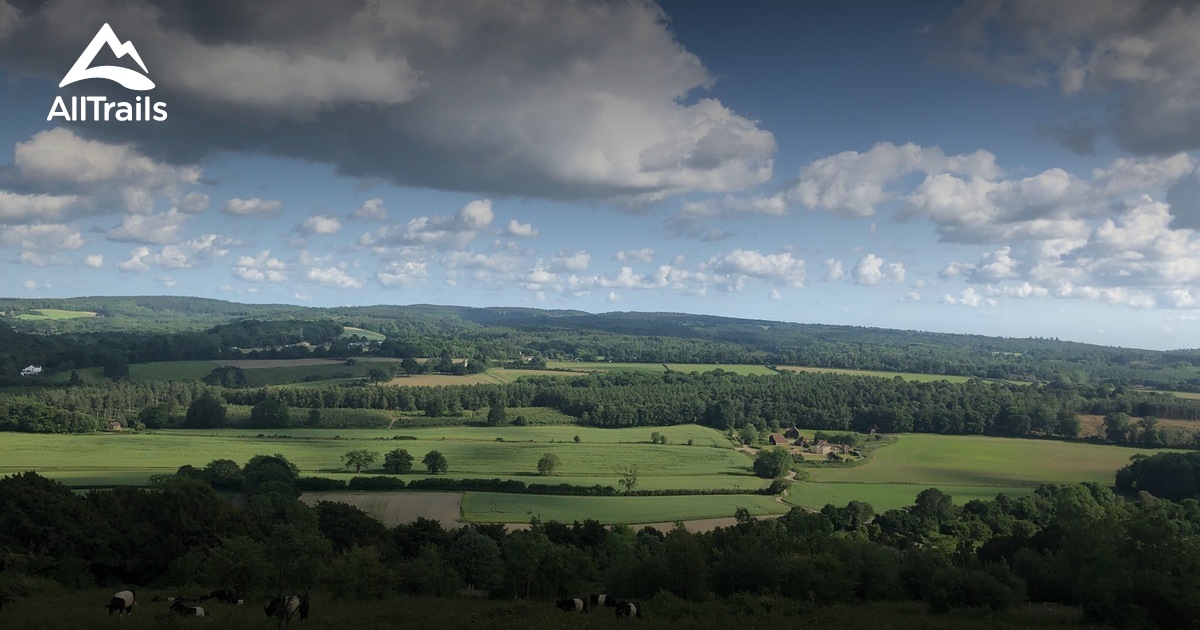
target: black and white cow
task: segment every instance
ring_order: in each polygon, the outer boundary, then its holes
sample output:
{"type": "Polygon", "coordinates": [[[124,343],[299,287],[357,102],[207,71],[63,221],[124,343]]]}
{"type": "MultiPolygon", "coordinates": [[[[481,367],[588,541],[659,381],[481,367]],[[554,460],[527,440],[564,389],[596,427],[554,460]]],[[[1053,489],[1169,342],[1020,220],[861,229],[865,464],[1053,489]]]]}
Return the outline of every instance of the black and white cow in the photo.
{"type": "Polygon", "coordinates": [[[606,594],[590,594],[588,600],[588,608],[609,607],[614,607],[617,603],[617,599],[606,594]]]}
{"type": "Polygon", "coordinates": [[[110,615],[116,612],[119,614],[130,614],[136,602],[135,592],[131,590],[124,590],[114,594],[106,607],[110,615]]]}
{"type": "Polygon", "coordinates": [[[628,617],[642,618],[642,608],[639,602],[617,602],[614,607],[616,616],[617,618],[628,617]]]}
{"type": "Polygon", "coordinates": [[[173,602],[169,609],[173,612],[182,616],[186,616],[205,617],[206,615],[204,608],[197,606],[187,606],[182,601],[178,601],[173,602]]]}
{"type": "Polygon", "coordinates": [[[572,599],[565,599],[556,601],[555,606],[565,612],[576,612],[580,613],[587,612],[587,604],[585,599],[576,598],[572,599]]]}
{"type": "Polygon", "coordinates": [[[274,598],[268,602],[264,607],[264,611],[267,617],[275,617],[278,621],[277,626],[286,626],[290,624],[290,620],[295,613],[299,610],[301,603],[301,598],[294,596],[283,596],[274,598]]]}

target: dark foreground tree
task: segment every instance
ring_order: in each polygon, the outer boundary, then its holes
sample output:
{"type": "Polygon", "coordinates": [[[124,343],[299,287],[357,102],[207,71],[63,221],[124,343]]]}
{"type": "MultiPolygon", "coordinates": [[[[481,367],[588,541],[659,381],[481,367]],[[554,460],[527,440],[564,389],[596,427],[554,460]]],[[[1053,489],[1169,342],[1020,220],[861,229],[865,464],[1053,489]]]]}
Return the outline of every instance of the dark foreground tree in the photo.
{"type": "Polygon", "coordinates": [[[405,473],[412,470],[414,458],[406,449],[395,449],[384,456],[383,471],[393,474],[405,473]]]}
{"type": "Polygon", "coordinates": [[[192,401],[187,410],[185,420],[185,427],[195,429],[218,428],[224,426],[226,422],[226,408],[223,400],[211,392],[207,392],[200,397],[192,401]]]}
{"type": "Polygon", "coordinates": [[[277,400],[267,399],[258,403],[252,408],[250,418],[252,426],[256,428],[288,428],[291,424],[291,413],[287,405],[277,400]]]}
{"type": "Polygon", "coordinates": [[[753,467],[755,475],[765,478],[770,479],[786,475],[792,461],[792,457],[785,449],[779,448],[771,448],[758,451],[753,467]]]}
{"type": "Polygon", "coordinates": [[[444,455],[435,450],[427,453],[423,460],[424,465],[431,474],[436,474],[448,472],[448,463],[444,455]]]}

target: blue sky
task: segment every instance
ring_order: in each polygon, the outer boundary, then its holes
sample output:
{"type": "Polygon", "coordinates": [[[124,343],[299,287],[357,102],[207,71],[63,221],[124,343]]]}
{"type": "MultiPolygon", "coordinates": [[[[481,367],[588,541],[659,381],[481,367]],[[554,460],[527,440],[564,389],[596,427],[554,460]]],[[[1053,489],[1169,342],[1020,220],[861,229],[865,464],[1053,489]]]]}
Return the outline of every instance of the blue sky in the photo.
{"type": "MultiPolygon", "coordinates": [[[[1149,348],[1196,347],[1200,297],[1200,168],[1200,14],[1186,3],[1114,1],[869,3],[863,2],[618,2],[158,3],[49,0],[36,8],[0,0],[0,294],[16,297],[169,294],[320,306],[417,303],[705,313],[778,320],[1066,339],[1149,348]],[[156,87],[142,94],[101,78],[57,85],[104,23],[137,48],[156,87]],[[93,95],[124,102],[144,94],[168,105],[162,122],[46,122],[54,98],[93,95]]],[[[136,66],[104,50],[92,65],[136,66]]]]}

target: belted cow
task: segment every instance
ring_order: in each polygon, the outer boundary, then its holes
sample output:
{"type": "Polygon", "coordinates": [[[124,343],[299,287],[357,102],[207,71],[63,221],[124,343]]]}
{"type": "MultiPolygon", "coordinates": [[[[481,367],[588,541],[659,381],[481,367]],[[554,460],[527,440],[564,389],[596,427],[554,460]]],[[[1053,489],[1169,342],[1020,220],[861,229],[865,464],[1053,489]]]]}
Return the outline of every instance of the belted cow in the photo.
{"type": "Polygon", "coordinates": [[[174,601],[169,608],[173,612],[182,616],[206,617],[205,611],[202,607],[196,606],[187,606],[182,601],[174,601]]]}
{"type": "Polygon", "coordinates": [[[640,604],[636,602],[617,602],[614,607],[616,616],[617,618],[628,617],[642,618],[642,609],[640,604]]]}
{"type": "Polygon", "coordinates": [[[277,626],[286,626],[290,625],[290,620],[301,607],[301,598],[293,595],[291,596],[283,596],[274,598],[267,602],[264,607],[264,611],[267,617],[275,617],[278,621],[277,626]]]}
{"type": "Polygon", "coordinates": [[[572,599],[565,599],[556,601],[555,606],[565,612],[576,612],[580,613],[587,612],[587,605],[585,600],[577,598],[572,599]]]}
{"type": "Polygon", "coordinates": [[[110,615],[116,612],[119,614],[130,614],[136,602],[135,592],[131,590],[124,590],[114,594],[106,607],[110,615]]]}
{"type": "Polygon", "coordinates": [[[588,609],[600,607],[614,607],[617,603],[617,599],[606,594],[590,594],[588,600],[588,609]]]}

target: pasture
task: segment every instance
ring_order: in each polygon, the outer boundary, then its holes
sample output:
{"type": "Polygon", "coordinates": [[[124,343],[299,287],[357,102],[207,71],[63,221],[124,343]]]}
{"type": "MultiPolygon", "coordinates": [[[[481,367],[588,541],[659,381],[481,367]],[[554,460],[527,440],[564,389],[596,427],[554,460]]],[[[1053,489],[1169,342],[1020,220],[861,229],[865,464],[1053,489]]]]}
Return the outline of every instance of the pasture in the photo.
{"type": "Polygon", "coordinates": [[[34,309],[37,314],[28,313],[15,316],[18,319],[32,321],[56,320],[86,318],[92,318],[97,317],[98,313],[90,311],[75,311],[59,309],[34,309]]]}
{"type": "MultiPolygon", "coordinates": [[[[912,505],[917,495],[929,486],[907,483],[882,483],[806,482],[793,485],[784,501],[789,504],[817,510],[827,504],[842,506],[853,500],[867,502],[879,513],[912,505]]],[[[952,496],[956,505],[962,505],[973,499],[991,500],[1001,493],[1016,497],[1031,493],[1035,489],[1030,486],[1016,486],[1012,487],[994,486],[940,485],[938,489],[952,496]]]]}
{"type": "Polygon", "coordinates": [[[340,337],[343,338],[349,338],[356,336],[371,342],[381,342],[386,340],[386,336],[380,333],[360,328],[348,326],[344,326],[344,330],[340,337]]]}
{"type": "Polygon", "coordinates": [[[956,383],[966,383],[972,378],[963,376],[954,376],[901,372],[815,367],[793,366],[777,366],[778,371],[799,372],[810,372],[840,374],[855,376],[867,376],[883,378],[894,378],[898,376],[905,380],[921,382],[946,381],[956,383]]]}
{"type": "Polygon", "coordinates": [[[464,495],[462,506],[464,519],[470,522],[524,523],[536,516],[544,521],[553,520],[568,523],[586,516],[607,524],[623,523],[630,524],[715,518],[732,516],[738,508],[745,508],[754,516],[785,513],[791,507],[776,502],[773,498],[759,495],[668,496],[648,497],[606,497],[554,496],[469,492],[464,495]]]}

